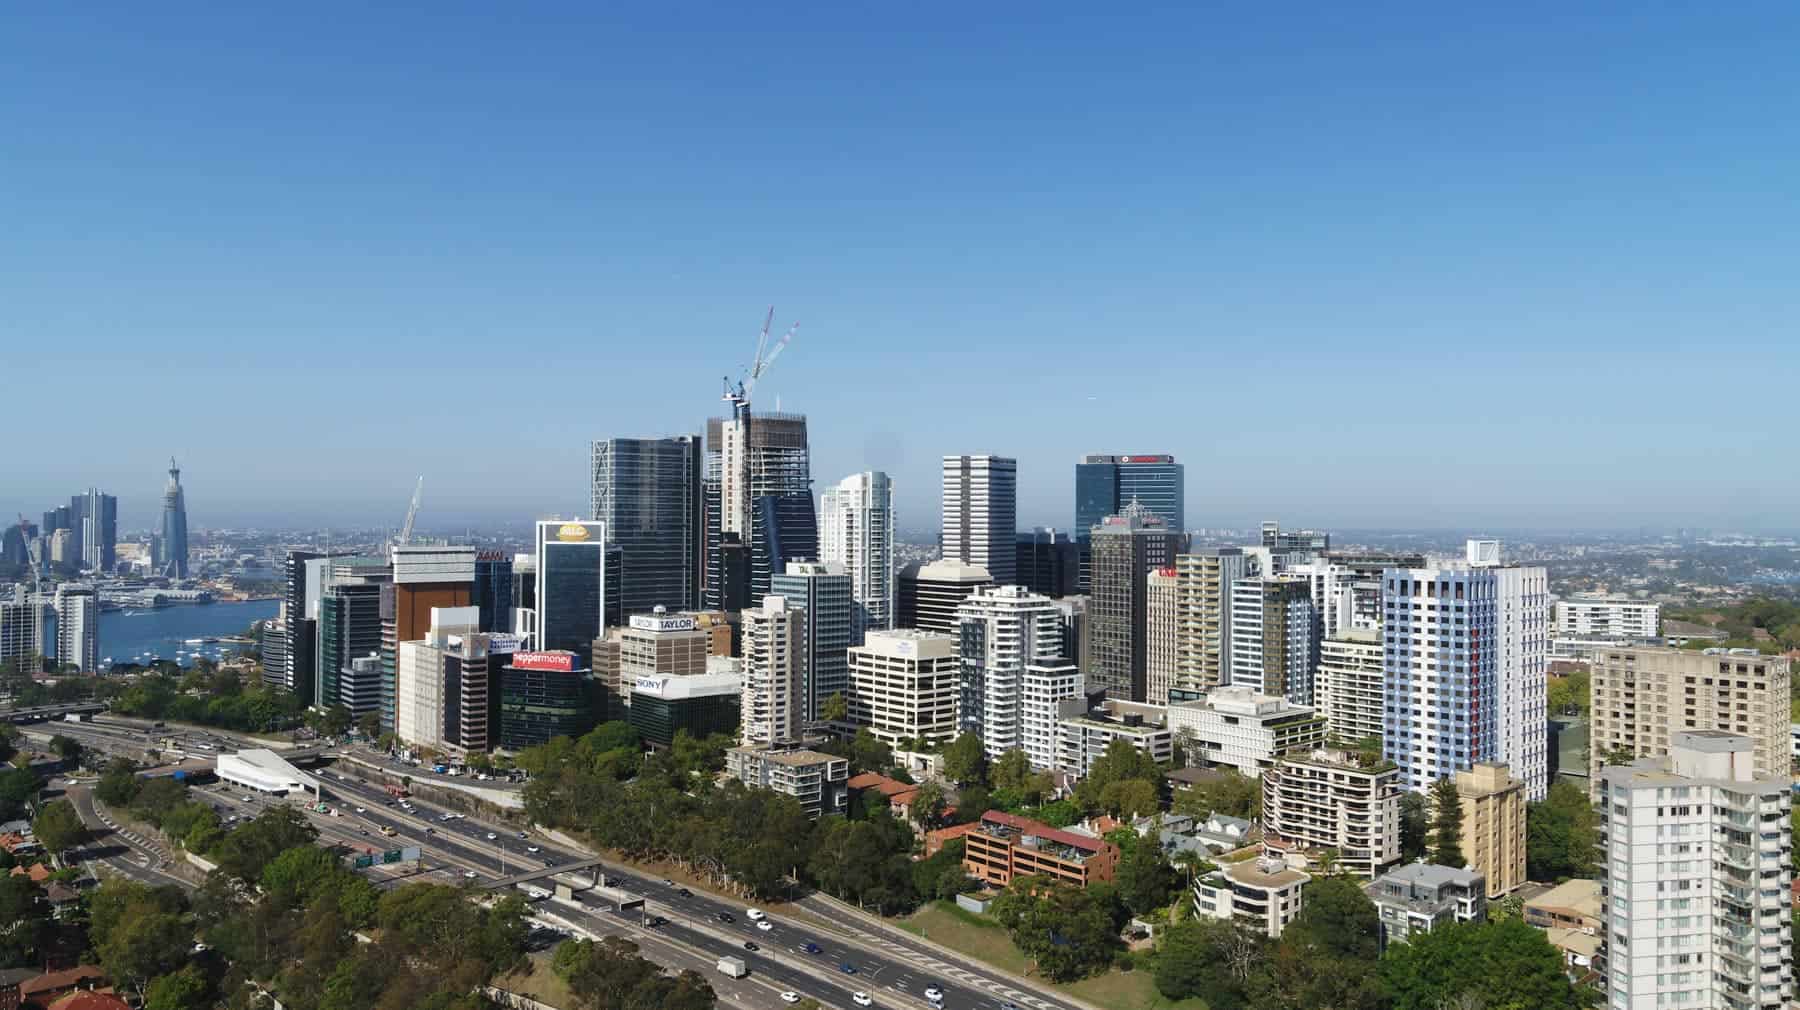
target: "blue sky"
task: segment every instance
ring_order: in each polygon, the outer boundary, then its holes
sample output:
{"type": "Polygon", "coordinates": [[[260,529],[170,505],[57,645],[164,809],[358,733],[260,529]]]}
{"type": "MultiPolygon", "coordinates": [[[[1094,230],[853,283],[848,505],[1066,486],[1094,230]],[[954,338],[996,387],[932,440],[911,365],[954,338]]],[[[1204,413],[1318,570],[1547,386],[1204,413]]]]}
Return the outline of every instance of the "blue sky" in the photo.
{"type": "Polygon", "coordinates": [[[12,444],[0,509],[30,513],[90,482],[119,493],[126,522],[153,515],[168,454],[182,456],[196,526],[274,518],[398,522],[416,474],[427,476],[425,522],[583,510],[589,438],[691,431],[718,408],[719,377],[745,367],[766,305],[801,329],[758,396],[810,414],[817,483],[880,466],[899,480],[903,526],[933,526],[938,455],[987,450],[1020,458],[1022,523],[1070,524],[1073,462],[1084,451],[1174,451],[1189,467],[1189,525],[1236,525],[1275,515],[1295,524],[1583,527],[1666,523],[1791,528],[1800,493],[1792,443],[1800,241],[1799,8],[1783,3],[1684,6],[1521,4],[1488,11],[1432,5],[882,5],[429,5],[416,14],[323,3],[251,11],[140,4],[10,12],[0,47],[0,328],[12,444]]]}

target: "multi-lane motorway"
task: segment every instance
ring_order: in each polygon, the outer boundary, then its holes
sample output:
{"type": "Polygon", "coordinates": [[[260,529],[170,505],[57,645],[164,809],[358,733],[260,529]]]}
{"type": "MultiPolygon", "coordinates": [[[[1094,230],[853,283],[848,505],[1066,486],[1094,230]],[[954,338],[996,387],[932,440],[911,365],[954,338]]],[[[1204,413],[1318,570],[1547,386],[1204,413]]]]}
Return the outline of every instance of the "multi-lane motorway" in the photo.
{"type": "MultiPolygon", "coordinates": [[[[630,935],[661,963],[703,967],[728,954],[743,957],[752,974],[736,981],[709,969],[708,980],[725,1001],[747,1007],[778,1006],[780,993],[791,991],[818,999],[823,1005],[854,1010],[854,993],[866,993],[876,1007],[923,1008],[927,988],[939,989],[947,1009],[1015,1007],[1019,1010],[1079,1010],[1074,1001],[1023,985],[1021,980],[854,915],[811,906],[812,921],[771,913],[766,931],[749,920],[746,905],[700,891],[684,890],[623,865],[605,864],[606,883],[644,896],[643,911],[615,912],[613,903],[589,891],[576,891],[575,902],[538,902],[539,914],[593,934],[630,935]]],[[[375,851],[417,845],[424,852],[421,864],[399,877],[385,876],[392,867],[376,870],[376,880],[427,879],[483,886],[503,876],[591,859],[586,853],[476,817],[445,817],[449,810],[415,798],[410,812],[398,806],[382,788],[357,776],[364,770],[353,762],[313,770],[325,784],[325,802],[339,811],[337,818],[312,811],[310,797],[244,802],[241,788],[215,786],[195,791],[225,816],[253,814],[272,802],[290,802],[306,811],[324,843],[375,851]]],[[[57,729],[97,745],[144,745],[143,734],[96,724],[68,724],[57,729]]],[[[234,735],[192,730],[169,731],[188,745],[236,746],[234,735]]]]}

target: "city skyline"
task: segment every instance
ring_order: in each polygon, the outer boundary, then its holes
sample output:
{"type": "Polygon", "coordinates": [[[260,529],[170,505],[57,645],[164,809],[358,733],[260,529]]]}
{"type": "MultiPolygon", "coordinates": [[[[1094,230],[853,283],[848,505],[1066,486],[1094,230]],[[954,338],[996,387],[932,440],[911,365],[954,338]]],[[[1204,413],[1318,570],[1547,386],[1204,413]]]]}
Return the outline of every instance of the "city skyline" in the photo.
{"type": "Polygon", "coordinates": [[[1784,452],[1782,398],[1755,394],[1756,375],[1791,373],[1795,208],[1784,173],[1795,135],[1769,125],[1767,98],[1800,85],[1785,46],[1796,12],[1751,4],[1725,12],[1559,12],[1552,32],[1524,12],[1488,11],[1479,25],[1434,8],[1364,13],[1341,24],[1299,14],[1172,11],[1119,20],[1065,8],[1030,21],[957,17],[954,32],[721,9],[704,32],[673,16],[624,25],[574,7],[559,27],[475,9],[429,18],[361,11],[357,33],[330,32],[314,17],[127,11],[99,20],[42,10],[13,19],[17,77],[64,82],[0,113],[11,138],[6,328],[46,374],[82,374],[82,409],[68,411],[57,382],[13,389],[21,416],[54,416],[84,452],[40,455],[9,478],[1,507],[31,514],[66,487],[109,487],[132,527],[154,522],[157,461],[174,454],[194,471],[197,528],[284,513],[319,525],[402,515],[414,475],[428,474],[426,511],[466,518],[585,512],[590,441],[687,433],[718,411],[718,376],[742,371],[767,304],[803,326],[757,397],[812,418],[815,486],[869,469],[895,477],[900,524],[916,528],[931,507],[934,459],[983,452],[1019,459],[1020,524],[1068,526],[1073,462],[1086,452],[1169,451],[1187,466],[1189,525],[1247,524],[1272,513],[1316,525],[1696,526],[1791,528],[1800,477],[1748,463],[1784,452]],[[501,351],[529,347],[585,395],[444,397],[445,386],[492,378],[501,351]],[[379,391],[388,442],[412,446],[404,467],[367,438],[358,408],[379,391]],[[207,390],[191,407],[145,411],[144,390],[207,390]],[[274,447],[301,444],[331,463],[329,507],[317,473],[274,447]],[[1721,390],[1699,423],[1662,407],[1721,390]],[[742,31],[781,41],[782,61],[736,41],[742,31]],[[881,377],[905,374],[924,384],[884,390],[881,377]],[[1592,39],[1619,58],[1595,65],[1592,39]],[[269,398],[308,408],[268,413],[269,398]]]}

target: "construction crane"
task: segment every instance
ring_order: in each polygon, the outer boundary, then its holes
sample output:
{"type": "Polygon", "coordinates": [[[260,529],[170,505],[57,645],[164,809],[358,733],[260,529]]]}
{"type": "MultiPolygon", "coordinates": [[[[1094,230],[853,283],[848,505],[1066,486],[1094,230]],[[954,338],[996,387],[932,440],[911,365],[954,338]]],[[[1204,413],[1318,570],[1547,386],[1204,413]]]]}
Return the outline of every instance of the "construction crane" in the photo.
{"type": "Polygon", "coordinates": [[[734,386],[729,376],[724,377],[724,400],[733,403],[734,407],[748,404],[757,382],[769,369],[795,335],[799,324],[795,322],[786,333],[777,340],[773,348],[769,349],[769,336],[775,310],[772,305],[767,312],[759,337],[755,358],[743,377],[734,386]]]}
{"type": "Polygon", "coordinates": [[[397,545],[403,545],[410,544],[416,517],[421,501],[423,476],[419,475],[402,529],[397,540],[397,545]]]}

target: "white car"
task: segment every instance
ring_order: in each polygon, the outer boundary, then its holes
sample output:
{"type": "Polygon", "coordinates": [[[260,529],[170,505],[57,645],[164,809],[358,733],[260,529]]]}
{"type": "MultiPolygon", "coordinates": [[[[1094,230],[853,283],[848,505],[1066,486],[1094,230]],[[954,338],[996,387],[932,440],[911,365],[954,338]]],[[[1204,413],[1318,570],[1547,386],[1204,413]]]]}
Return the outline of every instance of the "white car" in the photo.
{"type": "Polygon", "coordinates": [[[872,998],[867,992],[861,991],[857,991],[852,994],[852,999],[855,1004],[859,1006],[872,1006],[872,998]]]}
{"type": "Polygon", "coordinates": [[[476,871],[468,870],[463,872],[463,876],[467,879],[479,879],[479,875],[476,871]]]}
{"type": "Polygon", "coordinates": [[[942,991],[935,986],[929,986],[924,991],[925,998],[932,1003],[938,1003],[942,1001],[943,997],[942,991]]]}
{"type": "Polygon", "coordinates": [[[486,834],[486,840],[493,841],[497,841],[497,835],[491,831],[486,834]]]}
{"type": "Polygon", "coordinates": [[[526,851],[531,854],[536,854],[541,851],[540,847],[532,844],[531,846],[527,846],[526,851]]]}
{"type": "Polygon", "coordinates": [[[749,908],[746,912],[746,917],[753,921],[760,921],[765,919],[765,913],[759,909],[753,908],[749,908]]]}
{"type": "Polygon", "coordinates": [[[781,998],[784,1002],[792,1004],[800,1001],[801,997],[797,992],[789,990],[781,993],[781,998]]]}
{"type": "Polygon", "coordinates": [[[361,806],[354,807],[354,812],[359,815],[367,813],[366,808],[361,806]]]}
{"type": "Polygon", "coordinates": [[[769,931],[773,929],[772,922],[766,919],[756,920],[756,929],[763,931],[769,931]]]}

